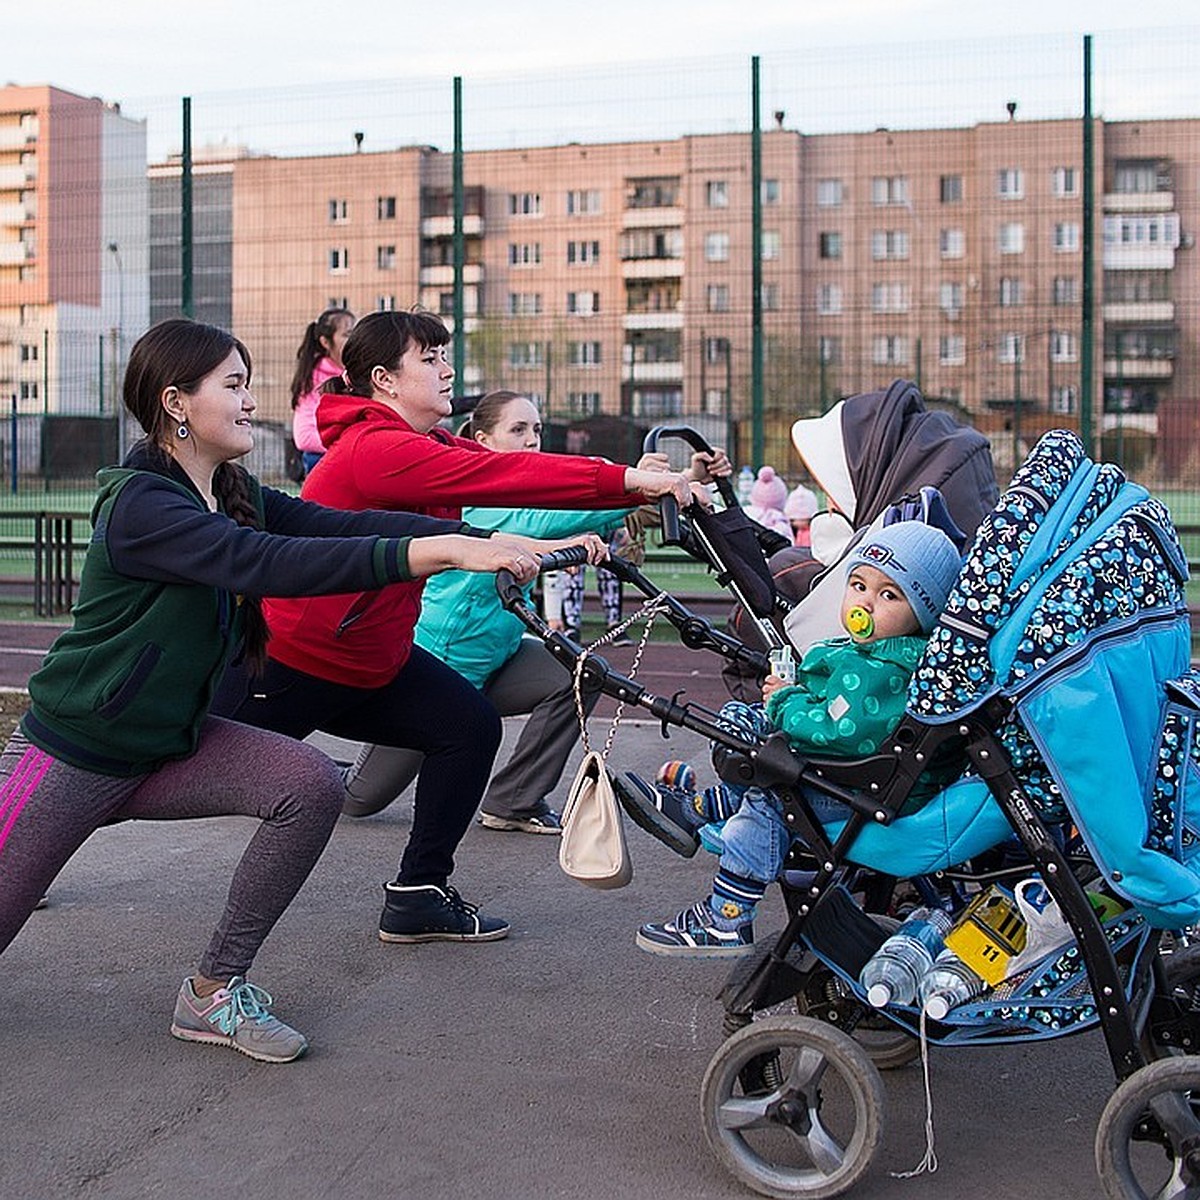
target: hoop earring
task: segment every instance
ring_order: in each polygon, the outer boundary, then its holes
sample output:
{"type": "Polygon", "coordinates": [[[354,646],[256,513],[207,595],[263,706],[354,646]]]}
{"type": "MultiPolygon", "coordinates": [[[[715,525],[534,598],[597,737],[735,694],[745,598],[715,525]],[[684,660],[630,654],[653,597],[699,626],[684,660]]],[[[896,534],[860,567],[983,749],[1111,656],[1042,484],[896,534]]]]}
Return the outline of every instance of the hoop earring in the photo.
{"type": "Polygon", "coordinates": [[[176,435],[178,439],[183,440],[187,439],[191,435],[185,421],[180,423],[176,431],[176,435]]]}

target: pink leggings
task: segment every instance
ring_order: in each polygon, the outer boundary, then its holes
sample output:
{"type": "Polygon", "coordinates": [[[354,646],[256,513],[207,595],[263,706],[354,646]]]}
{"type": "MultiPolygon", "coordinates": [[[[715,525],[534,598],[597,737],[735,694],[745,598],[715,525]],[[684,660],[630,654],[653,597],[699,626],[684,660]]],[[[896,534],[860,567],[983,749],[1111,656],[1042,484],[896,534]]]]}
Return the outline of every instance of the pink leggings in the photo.
{"type": "Polygon", "coordinates": [[[64,864],[98,826],[128,820],[171,820],[229,815],[257,817],[260,822],[234,873],[223,914],[198,967],[199,974],[219,980],[246,974],[262,942],[304,882],[328,840],[345,798],[341,775],[335,765],[315,747],[288,737],[212,717],[203,723],[196,753],[144,775],[128,778],[106,776],[72,767],[34,746],[18,730],[0,756],[0,953],[10,943],[64,864]]]}

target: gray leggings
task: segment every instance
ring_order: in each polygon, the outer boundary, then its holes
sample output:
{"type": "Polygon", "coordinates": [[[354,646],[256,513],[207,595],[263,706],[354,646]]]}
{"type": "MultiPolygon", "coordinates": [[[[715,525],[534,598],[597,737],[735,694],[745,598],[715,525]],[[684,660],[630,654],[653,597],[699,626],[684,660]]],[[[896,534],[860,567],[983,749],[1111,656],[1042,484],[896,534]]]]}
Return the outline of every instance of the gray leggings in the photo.
{"type": "Polygon", "coordinates": [[[63,865],[99,825],[128,820],[166,820],[233,815],[256,817],[261,821],[235,869],[223,915],[199,964],[199,974],[221,981],[247,972],[261,944],[303,883],[328,840],[345,798],[339,770],[320,750],[289,737],[211,717],[204,722],[195,754],[132,779],[106,776],[71,767],[34,746],[18,730],[0,757],[0,952],[9,945],[63,865]]]}

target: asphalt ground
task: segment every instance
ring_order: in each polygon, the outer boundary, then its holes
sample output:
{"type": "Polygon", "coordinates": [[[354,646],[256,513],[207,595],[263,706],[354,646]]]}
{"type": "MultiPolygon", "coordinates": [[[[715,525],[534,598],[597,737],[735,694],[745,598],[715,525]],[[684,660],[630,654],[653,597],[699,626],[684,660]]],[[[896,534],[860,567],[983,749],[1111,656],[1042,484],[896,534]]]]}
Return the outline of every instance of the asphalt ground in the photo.
{"type": "MultiPolygon", "coordinates": [[[[555,839],[471,828],[460,849],[455,881],[466,897],[512,922],[510,938],[490,944],[383,945],[375,936],[382,891],[407,836],[410,806],[403,797],[375,819],[341,821],[321,862],[260,953],[252,978],[276,995],[278,1013],[306,1033],[313,1049],[295,1065],[263,1066],[226,1049],[177,1042],[167,1033],[175,991],[205,943],[252,823],[243,819],[131,824],[99,831],[55,881],[49,908],[33,915],[0,964],[0,1197],[6,1200],[235,1194],[247,1198],[303,1197],[524,1200],[541,1197],[715,1199],[752,1194],[724,1172],[705,1144],[699,1118],[700,1080],[723,1039],[719,993],[728,964],[652,957],[633,945],[639,922],[667,917],[706,893],[715,860],[684,860],[631,827],[635,881],[622,891],[594,892],[565,877],[557,866],[555,839]]],[[[931,1067],[939,1172],[909,1180],[892,1176],[914,1166],[924,1151],[925,1094],[919,1064],[885,1074],[887,1127],[878,1163],[853,1194],[889,1200],[1092,1198],[1100,1193],[1091,1159],[1094,1125],[1113,1085],[1101,1040],[1093,1034],[1036,1045],[933,1053],[931,1067]]],[[[621,724],[611,754],[614,767],[651,772],[664,757],[707,758],[700,738],[676,729],[665,743],[656,723],[632,716],[621,724]]],[[[639,678],[669,694],[686,684],[690,699],[722,699],[713,657],[652,644],[639,678]]],[[[780,923],[783,908],[774,893],[764,903],[759,935],[780,923]]],[[[597,716],[591,726],[592,743],[603,743],[608,722],[597,716]]],[[[508,721],[503,758],[520,722],[508,721]]]]}

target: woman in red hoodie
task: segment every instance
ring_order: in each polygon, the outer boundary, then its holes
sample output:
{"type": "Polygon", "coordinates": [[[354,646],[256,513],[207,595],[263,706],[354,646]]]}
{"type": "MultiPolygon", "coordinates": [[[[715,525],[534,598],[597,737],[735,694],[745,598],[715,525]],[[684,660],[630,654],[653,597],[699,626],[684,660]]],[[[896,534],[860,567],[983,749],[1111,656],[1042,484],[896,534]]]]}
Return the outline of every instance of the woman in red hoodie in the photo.
{"type": "MultiPolygon", "coordinates": [[[[483,795],[501,736],[501,722],[493,707],[473,685],[412,642],[423,590],[416,580],[365,592],[312,599],[269,598],[263,606],[271,632],[265,677],[252,681],[237,672],[227,677],[214,709],[222,715],[301,738],[318,729],[352,740],[421,750],[426,755],[416,792],[412,828],[395,881],[386,883],[379,937],[387,942],[490,941],[507,936],[508,924],[482,915],[449,885],[454,853],[483,795]]],[[[343,346],[344,375],[328,383],[319,408],[320,433],[327,452],[305,481],[302,497],[338,509],[400,509],[456,518],[464,505],[613,509],[672,493],[682,505],[692,500],[684,475],[622,466],[595,457],[498,454],[437,427],[451,412],[452,369],[445,355],[450,333],[436,316],[423,312],[380,312],[362,318],[343,346]]],[[[598,556],[604,545],[593,535],[584,535],[598,556]]]]}

